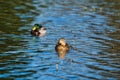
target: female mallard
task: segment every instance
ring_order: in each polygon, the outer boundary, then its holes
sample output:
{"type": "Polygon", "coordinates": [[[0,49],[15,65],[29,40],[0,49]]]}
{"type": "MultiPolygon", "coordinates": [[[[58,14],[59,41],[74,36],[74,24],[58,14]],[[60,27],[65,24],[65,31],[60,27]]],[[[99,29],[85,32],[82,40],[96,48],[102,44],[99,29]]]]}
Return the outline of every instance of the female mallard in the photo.
{"type": "Polygon", "coordinates": [[[45,29],[42,25],[38,24],[35,24],[32,29],[31,32],[32,35],[37,36],[45,36],[46,32],[46,27],[45,29]]]}
{"type": "Polygon", "coordinates": [[[66,42],[64,38],[60,38],[58,41],[57,45],[56,45],[55,49],[58,54],[58,56],[61,58],[59,59],[64,59],[65,54],[67,53],[70,48],[70,47],[66,42]]]}

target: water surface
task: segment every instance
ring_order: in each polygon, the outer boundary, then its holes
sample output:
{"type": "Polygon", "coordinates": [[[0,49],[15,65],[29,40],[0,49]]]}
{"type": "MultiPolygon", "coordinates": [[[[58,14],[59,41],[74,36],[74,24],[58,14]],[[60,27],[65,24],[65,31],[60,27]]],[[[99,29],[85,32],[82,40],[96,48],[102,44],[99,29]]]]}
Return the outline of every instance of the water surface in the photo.
{"type": "Polygon", "coordinates": [[[119,37],[120,31],[120,10],[119,8],[120,4],[120,0],[83,0],[50,0],[52,1],[46,0],[25,0],[27,1],[22,0],[18,1],[14,0],[10,1],[5,1],[1,0],[0,3],[0,25],[1,23],[0,30],[0,78],[1,80],[5,79],[9,80],[49,80],[47,79],[54,80],[120,80],[120,35],[119,37]],[[69,51],[64,60],[60,60],[55,52],[54,48],[59,38],[64,37],[68,43],[72,46],[71,50],[69,51]],[[36,37],[30,35],[30,31],[32,27],[36,23],[40,23],[47,28],[47,35],[44,37],[36,37]]]}

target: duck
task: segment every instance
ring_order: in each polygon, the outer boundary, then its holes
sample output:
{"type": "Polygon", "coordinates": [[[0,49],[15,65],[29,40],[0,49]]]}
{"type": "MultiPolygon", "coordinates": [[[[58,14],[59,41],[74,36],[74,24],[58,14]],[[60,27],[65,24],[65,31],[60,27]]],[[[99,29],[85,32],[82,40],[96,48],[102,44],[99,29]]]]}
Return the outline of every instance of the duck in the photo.
{"type": "Polygon", "coordinates": [[[31,31],[31,34],[35,36],[45,36],[46,34],[46,28],[45,28],[40,24],[34,24],[34,25],[31,31]]]}
{"type": "Polygon", "coordinates": [[[58,42],[55,47],[56,52],[57,52],[60,59],[64,59],[65,56],[68,52],[70,48],[70,46],[69,46],[64,38],[60,38],[58,41],[58,42]]]}

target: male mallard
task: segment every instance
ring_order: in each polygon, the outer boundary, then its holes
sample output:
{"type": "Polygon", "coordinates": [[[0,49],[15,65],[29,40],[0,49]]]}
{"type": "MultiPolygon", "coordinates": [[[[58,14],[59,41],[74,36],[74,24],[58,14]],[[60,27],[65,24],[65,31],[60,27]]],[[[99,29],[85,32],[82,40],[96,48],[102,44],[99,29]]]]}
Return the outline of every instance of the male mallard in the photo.
{"type": "Polygon", "coordinates": [[[66,42],[64,38],[60,38],[58,41],[57,45],[56,45],[55,49],[58,54],[58,56],[61,58],[59,59],[64,59],[65,54],[67,53],[70,48],[70,47],[66,42]]]}
{"type": "Polygon", "coordinates": [[[38,24],[35,24],[32,29],[31,32],[32,35],[39,36],[44,36],[46,33],[46,27],[45,29],[42,25],[38,24]]]}

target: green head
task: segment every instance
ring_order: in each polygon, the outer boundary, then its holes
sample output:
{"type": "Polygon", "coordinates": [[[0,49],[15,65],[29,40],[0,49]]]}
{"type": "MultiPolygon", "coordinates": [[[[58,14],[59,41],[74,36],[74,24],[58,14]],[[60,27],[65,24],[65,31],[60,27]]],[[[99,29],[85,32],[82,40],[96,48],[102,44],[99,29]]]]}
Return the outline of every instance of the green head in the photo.
{"type": "Polygon", "coordinates": [[[36,30],[42,27],[42,25],[40,24],[35,24],[33,28],[32,29],[32,30],[36,30]]]}

